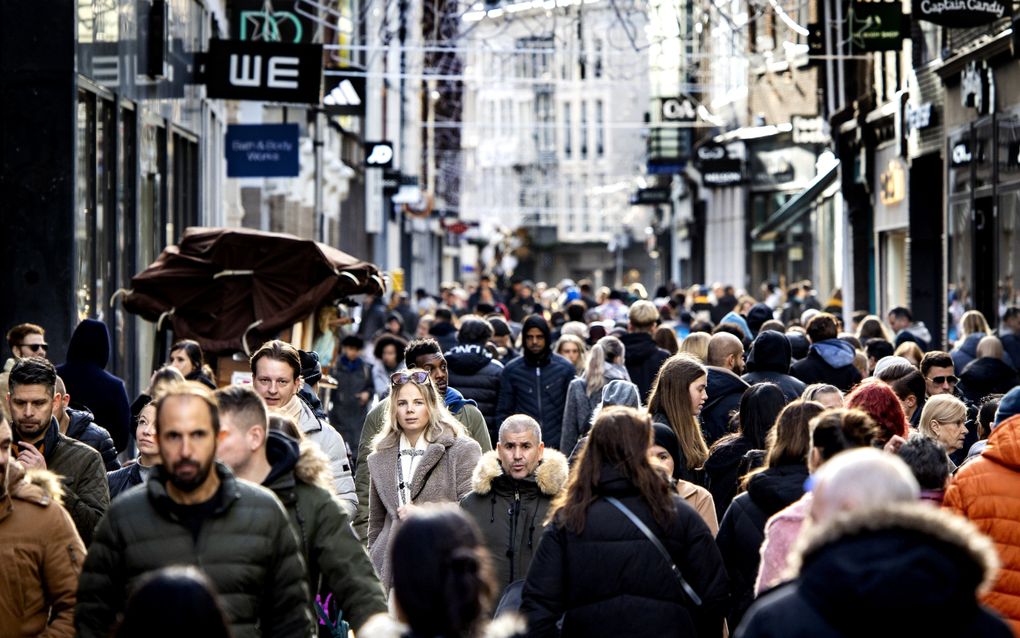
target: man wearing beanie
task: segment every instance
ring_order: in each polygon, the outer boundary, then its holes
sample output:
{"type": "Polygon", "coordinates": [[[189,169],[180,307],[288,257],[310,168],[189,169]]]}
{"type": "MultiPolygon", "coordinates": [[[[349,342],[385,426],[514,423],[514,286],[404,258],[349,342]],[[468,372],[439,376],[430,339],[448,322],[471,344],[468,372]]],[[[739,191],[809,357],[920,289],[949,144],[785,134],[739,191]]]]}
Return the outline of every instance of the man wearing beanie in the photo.
{"type": "MultiPolygon", "coordinates": [[[[1002,563],[1002,575],[1020,572],[1020,537],[1015,532],[1020,515],[1020,503],[1015,496],[1020,493],[1020,387],[1015,387],[1000,400],[986,448],[980,456],[961,467],[951,480],[942,505],[947,508],[969,519],[996,544],[1002,563]]],[[[1015,635],[1020,635],[1020,583],[1016,578],[1000,577],[984,597],[983,602],[994,609],[1008,621],[1015,635]]]]}
{"type": "Polygon", "coordinates": [[[672,428],[660,423],[653,423],[653,444],[648,450],[649,460],[653,465],[657,465],[667,472],[678,493],[701,517],[712,532],[713,536],[718,533],[718,522],[713,497],[707,489],[679,478],[679,469],[674,460],[680,457],[679,442],[672,428]]]}
{"type": "Polygon", "coordinates": [[[510,362],[503,370],[496,412],[496,421],[502,422],[514,413],[525,414],[535,419],[541,426],[543,443],[548,447],[559,448],[562,422],[568,386],[575,376],[575,367],[566,359],[551,352],[551,330],[545,319],[539,315],[531,315],[525,319],[522,329],[523,356],[510,362]]]}

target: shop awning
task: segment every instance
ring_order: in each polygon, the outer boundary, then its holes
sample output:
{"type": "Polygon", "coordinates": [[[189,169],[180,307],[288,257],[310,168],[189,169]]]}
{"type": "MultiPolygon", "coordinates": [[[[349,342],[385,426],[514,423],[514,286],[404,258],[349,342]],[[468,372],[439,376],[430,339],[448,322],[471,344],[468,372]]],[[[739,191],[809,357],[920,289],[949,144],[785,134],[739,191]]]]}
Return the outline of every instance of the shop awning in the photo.
{"type": "Polygon", "coordinates": [[[833,162],[829,168],[820,172],[805,189],[790,199],[764,222],[751,230],[751,240],[757,240],[767,233],[784,230],[799,220],[802,216],[810,211],[812,205],[837,178],[838,174],[839,162],[833,162]]]}

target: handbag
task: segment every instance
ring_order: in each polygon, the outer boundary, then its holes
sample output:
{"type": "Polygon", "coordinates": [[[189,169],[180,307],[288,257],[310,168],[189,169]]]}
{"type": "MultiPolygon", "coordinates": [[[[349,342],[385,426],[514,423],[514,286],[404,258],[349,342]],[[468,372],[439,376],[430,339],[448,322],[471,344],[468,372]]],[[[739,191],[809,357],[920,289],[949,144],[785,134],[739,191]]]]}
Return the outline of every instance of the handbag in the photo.
{"type": "Polygon", "coordinates": [[[649,540],[662,556],[669,566],[676,579],[695,607],[701,607],[702,600],[686,580],[666,549],[652,531],[634,513],[615,497],[605,497],[607,501],[627,517],[649,540]]]}

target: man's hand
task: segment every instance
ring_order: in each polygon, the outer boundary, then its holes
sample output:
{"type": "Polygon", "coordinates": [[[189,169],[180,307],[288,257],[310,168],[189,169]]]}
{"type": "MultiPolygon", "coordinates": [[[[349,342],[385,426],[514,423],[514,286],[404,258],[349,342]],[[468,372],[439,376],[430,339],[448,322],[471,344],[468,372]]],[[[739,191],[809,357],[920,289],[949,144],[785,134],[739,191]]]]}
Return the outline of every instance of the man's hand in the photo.
{"type": "Polygon", "coordinates": [[[47,469],[45,458],[33,444],[19,441],[18,445],[22,450],[18,453],[18,461],[27,469],[47,469]]]}
{"type": "Polygon", "coordinates": [[[897,435],[893,435],[885,445],[883,449],[886,452],[893,454],[898,454],[899,450],[906,441],[905,439],[897,435]]]}
{"type": "Polygon", "coordinates": [[[397,513],[399,520],[403,520],[407,518],[420,508],[419,506],[412,504],[406,504],[399,507],[397,513]]]}
{"type": "Polygon", "coordinates": [[[361,405],[363,406],[367,404],[371,397],[370,392],[360,392],[357,396],[361,405]]]}

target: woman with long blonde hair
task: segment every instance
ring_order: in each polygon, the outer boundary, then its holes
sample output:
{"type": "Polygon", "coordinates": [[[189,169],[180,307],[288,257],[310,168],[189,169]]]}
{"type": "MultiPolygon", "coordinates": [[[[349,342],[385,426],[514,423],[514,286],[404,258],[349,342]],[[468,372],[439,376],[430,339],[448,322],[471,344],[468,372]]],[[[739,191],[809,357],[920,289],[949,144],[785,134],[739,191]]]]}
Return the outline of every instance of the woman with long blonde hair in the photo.
{"type": "Polygon", "coordinates": [[[391,387],[382,429],[373,441],[373,451],[367,459],[371,480],[370,490],[368,540],[370,556],[385,586],[389,587],[391,580],[390,557],[388,551],[389,539],[402,520],[408,517],[418,504],[430,502],[457,502],[471,490],[470,481],[472,473],[481,456],[481,449],[447,409],[427,371],[414,368],[394,373],[390,378],[391,387]]]}
{"type": "Polygon", "coordinates": [[[680,458],[674,460],[682,479],[703,486],[703,465],[710,454],[697,418],[707,398],[707,369],[691,355],[681,353],[667,359],[655,380],[648,402],[648,413],[656,423],[662,423],[671,427],[676,434],[680,445],[680,458]]]}
{"type": "Polygon", "coordinates": [[[561,355],[569,361],[575,366],[576,373],[579,377],[584,374],[587,367],[587,363],[589,355],[588,349],[586,344],[582,338],[573,334],[562,334],[553,349],[554,353],[561,355]]]}
{"type": "MultiPolygon", "coordinates": [[[[983,314],[976,310],[971,310],[964,313],[959,322],[959,337],[950,353],[953,361],[956,376],[960,376],[964,368],[977,357],[977,347],[983,337],[993,334],[983,314]]],[[[1012,365],[1012,361],[1006,362],[1012,365]]]]}

